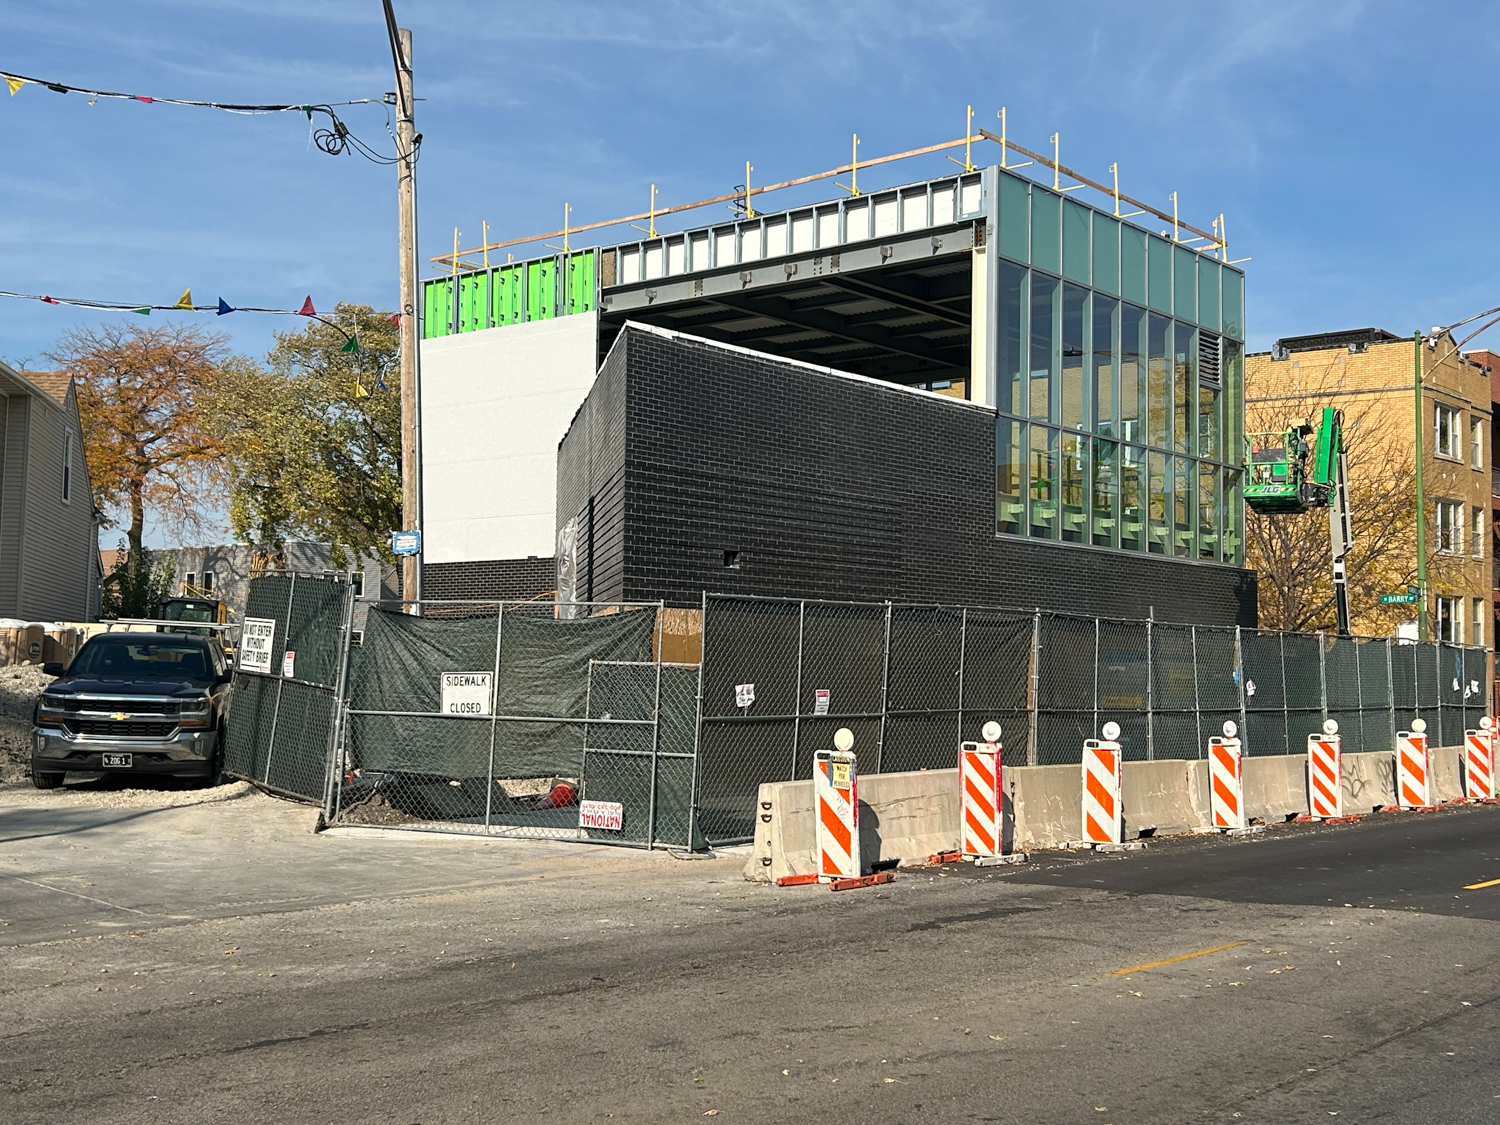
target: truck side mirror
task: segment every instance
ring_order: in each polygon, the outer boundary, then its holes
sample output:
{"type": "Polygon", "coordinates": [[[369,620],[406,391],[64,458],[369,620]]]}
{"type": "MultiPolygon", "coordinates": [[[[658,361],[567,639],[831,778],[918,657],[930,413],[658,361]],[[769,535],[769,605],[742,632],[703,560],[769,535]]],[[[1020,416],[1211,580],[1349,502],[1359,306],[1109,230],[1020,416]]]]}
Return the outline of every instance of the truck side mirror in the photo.
{"type": "Polygon", "coordinates": [[[63,675],[65,668],[63,662],[51,661],[42,663],[41,669],[43,674],[55,677],[63,675]]]}

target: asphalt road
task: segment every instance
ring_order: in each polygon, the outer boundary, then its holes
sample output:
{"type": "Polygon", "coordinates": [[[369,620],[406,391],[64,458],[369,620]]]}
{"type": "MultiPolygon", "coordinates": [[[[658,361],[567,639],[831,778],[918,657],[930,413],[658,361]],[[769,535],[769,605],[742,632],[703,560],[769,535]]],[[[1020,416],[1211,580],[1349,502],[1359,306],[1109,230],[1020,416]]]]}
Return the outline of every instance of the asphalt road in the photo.
{"type": "Polygon", "coordinates": [[[845,893],[745,884],[742,857],[696,860],[529,843],[451,844],[310,835],[307,813],[290,806],[166,810],[124,821],[121,812],[0,803],[0,1120],[7,1122],[509,1122],[513,1121],[976,1122],[1489,1122],[1500,1116],[1500,885],[1464,889],[1500,877],[1500,808],[1375,817],[1353,826],[1278,829],[1251,840],[1170,840],[1122,857],[1054,856],[1005,872],[950,868],[902,872],[890,886],[845,893]]]}

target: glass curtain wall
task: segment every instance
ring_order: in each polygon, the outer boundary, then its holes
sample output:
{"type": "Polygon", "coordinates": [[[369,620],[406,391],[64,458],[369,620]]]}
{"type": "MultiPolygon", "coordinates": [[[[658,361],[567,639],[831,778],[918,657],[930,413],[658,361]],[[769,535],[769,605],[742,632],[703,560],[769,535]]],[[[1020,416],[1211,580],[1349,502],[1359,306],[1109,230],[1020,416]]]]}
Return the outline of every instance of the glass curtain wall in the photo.
{"type": "Polygon", "coordinates": [[[1185,559],[1243,565],[1241,469],[1243,369],[1243,277],[1237,270],[997,169],[1001,178],[999,236],[996,528],[998,533],[1185,559]]]}

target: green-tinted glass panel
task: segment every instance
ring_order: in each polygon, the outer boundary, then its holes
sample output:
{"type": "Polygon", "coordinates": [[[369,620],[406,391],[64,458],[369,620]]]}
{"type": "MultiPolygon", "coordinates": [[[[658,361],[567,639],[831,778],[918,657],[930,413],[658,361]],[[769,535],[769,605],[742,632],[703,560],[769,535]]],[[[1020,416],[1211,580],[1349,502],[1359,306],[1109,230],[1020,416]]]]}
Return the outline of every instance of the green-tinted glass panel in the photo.
{"type": "Polygon", "coordinates": [[[1163,312],[1171,312],[1171,244],[1153,236],[1148,236],[1148,303],[1154,309],[1163,312]]]}
{"type": "Polygon", "coordinates": [[[1119,293],[1119,261],[1120,223],[1111,217],[1095,212],[1092,217],[1093,231],[1093,284],[1095,288],[1114,294],[1119,293]]]}
{"type": "Polygon", "coordinates": [[[1153,315],[1149,317],[1147,351],[1147,444],[1158,447],[1167,447],[1169,439],[1171,394],[1168,349],[1171,322],[1166,318],[1153,315]]]}
{"type": "Polygon", "coordinates": [[[1120,451],[1120,547],[1138,551],[1144,549],[1145,539],[1145,504],[1146,472],[1144,450],[1132,445],[1122,445],[1120,451]]]}
{"type": "Polygon", "coordinates": [[[1174,247],[1174,278],[1175,300],[1174,310],[1177,317],[1184,320],[1196,320],[1197,309],[1196,305],[1197,289],[1196,260],[1198,256],[1194,252],[1178,247],[1174,247]]]}
{"type": "Polygon", "coordinates": [[[1192,326],[1179,321],[1174,324],[1172,355],[1173,387],[1173,428],[1175,449],[1181,453],[1195,453],[1193,438],[1195,434],[1195,394],[1197,379],[1196,333],[1192,326]]]}
{"type": "Polygon", "coordinates": [[[1060,282],[1056,279],[1033,271],[1031,279],[1030,324],[1030,358],[1026,413],[1033,419],[1047,421],[1052,419],[1052,386],[1056,363],[1055,352],[1055,313],[1060,282]]]}
{"type": "Polygon", "coordinates": [[[1061,323],[1060,420],[1065,427],[1080,428],[1085,426],[1086,412],[1084,372],[1085,364],[1085,320],[1088,301],[1088,290],[1064,282],[1061,323]]]}
{"type": "Polygon", "coordinates": [[[1198,488],[1198,558],[1213,561],[1218,560],[1219,542],[1219,490],[1218,486],[1219,474],[1217,467],[1207,462],[1200,462],[1198,488]]]}
{"type": "Polygon", "coordinates": [[[1239,470],[1226,468],[1223,472],[1222,543],[1222,562],[1243,565],[1243,545],[1242,532],[1243,520],[1242,475],[1239,470]]]}
{"type": "Polygon", "coordinates": [[[1188,458],[1178,457],[1173,459],[1175,470],[1175,481],[1173,511],[1172,553],[1179,557],[1191,557],[1195,547],[1193,527],[1196,463],[1188,458]]]}
{"type": "Polygon", "coordinates": [[[1090,280],[1091,238],[1091,210],[1069,199],[1064,199],[1063,204],[1063,272],[1065,277],[1087,285],[1090,280]]]}
{"type": "Polygon", "coordinates": [[[1091,541],[1095,546],[1112,547],[1117,545],[1119,496],[1118,458],[1119,448],[1115,442],[1095,439],[1093,445],[1091,516],[1091,541]]]}
{"type": "Polygon", "coordinates": [[[1098,434],[1111,435],[1116,433],[1116,363],[1114,323],[1118,301],[1096,293],[1093,298],[1089,389],[1092,406],[1092,427],[1098,434]]]}
{"type": "Polygon", "coordinates": [[[1025,290],[1027,269],[1003,260],[998,263],[999,280],[998,313],[998,411],[1026,415],[1025,378],[1025,290]]]}
{"type": "Polygon", "coordinates": [[[1161,453],[1152,451],[1146,454],[1147,479],[1146,483],[1147,537],[1148,548],[1151,553],[1168,554],[1169,536],[1170,480],[1168,474],[1170,458],[1161,453]]]}
{"type": "Polygon", "coordinates": [[[1025,462],[1023,458],[1023,423],[1002,418],[997,421],[996,440],[996,525],[998,533],[1019,534],[1025,532],[1025,462]]]}
{"type": "Polygon", "coordinates": [[[1126,299],[1142,305],[1146,303],[1147,286],[1146,282],[1147,262],[1146,242],[1147,236],[1144,232],[1131,226],[1122,224],[1120,243],[1120,295],[1126,299]]]}
{"type": "Polygon", "coordinates": [[[1147,389],[1145,347],[1145,310],[1123,303],[1120,310],[1120,394],[1119,399],[1120,435],[1125,441],[1144,443],[1143,421],[1147,415],[1147,389]]]}
{"type": "Polygon", "coordinates": [[[1239,341],[1244,341],[1243,290],[1244,275],[1231,268],[1222,268],[1222,305],[1221,320],[1223,333],[1239,341]]]}
{"type": "Polygon", "coordinates": [[[1029,185],[1020,178],[1002,172],[998,174],[999,184],[999,222],[998,243],[1001,254],[1022,262],[1029,262],[1029,240],[1028,236],[1030,221],[1029,185]]]}
{"type": "Polygon", "coordinates": [[[1216,332],[1220,331],[1220,276],[1221,268],[1218,262],[1201,255],[1198,260],[1198,323],[1204,327],[1216,332]]]}
{"type": "Polygon", "coordinates": [[[1032,193],[1032,265],[1055,273],[1059,271],[1060,264],[1059,197],[1039,187],[1034,187],[1032,193]]]}
{"type": "Polygon", "coordinates": [[[1089,488],[1088,457],[1090,440],[1086,435],[1064,432],[1060,435],[1058,460],[1060,512],[1060,538],[1066,542],[1081,543],[1086,541],[1087,530],[1086,525],[1088,492],[1089,488]]]}
{"type": "Polygon", "coordinates": [[[1216,460],[1223,460],[1220,436],[1220,392],[1210,386],[1200,384],[1197,389],[1198,399],[1198,432],[1197,451],[1198,455],[1216,460]]]}
{"type": "Polygon", "coordinates": [[[1237,343],[1225,341],[1222,360],[1222,384],[1223,448],[1228,453],[1220,459],[1237,462],[1242,458],[1243,442],[1243,346],[1237,343]]]}
{"type": "Polygon", "coordinates": [[[1057,431],[1038,426],[1030,426],[1028,451],[1030,494],[1029,512],[1030,535],[1040,538],[1056,538],[1057,520],[1057,431]]]}

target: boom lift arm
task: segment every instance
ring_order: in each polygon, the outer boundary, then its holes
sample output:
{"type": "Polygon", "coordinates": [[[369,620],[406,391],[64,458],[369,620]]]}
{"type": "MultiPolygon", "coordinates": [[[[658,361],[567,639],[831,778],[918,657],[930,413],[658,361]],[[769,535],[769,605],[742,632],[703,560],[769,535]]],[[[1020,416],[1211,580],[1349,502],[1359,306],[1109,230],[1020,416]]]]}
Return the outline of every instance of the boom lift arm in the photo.
{"type": "Polygon", "coordinates": [[[1348,497],[1342,411],[1324,407],[1318,427],[1302,424],[1291,426],[1281,433],[1247,434],[1247,480],[1244,499],[1252,510],[1265,515],[1296,514],[1320,507],[1328,509],[1332,565],[1338,634],[1350,636],[1345,560],[1354,540],[1348,497]]]}

